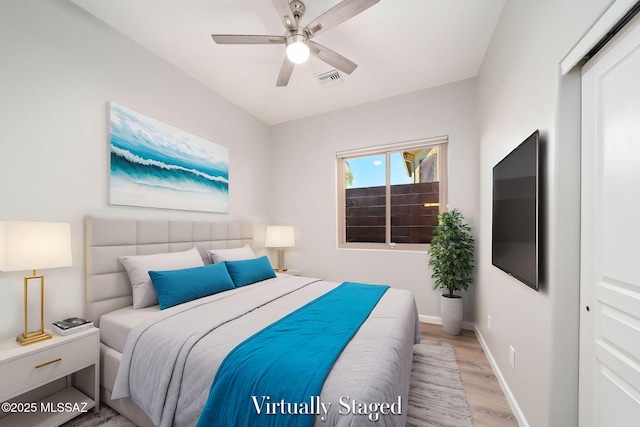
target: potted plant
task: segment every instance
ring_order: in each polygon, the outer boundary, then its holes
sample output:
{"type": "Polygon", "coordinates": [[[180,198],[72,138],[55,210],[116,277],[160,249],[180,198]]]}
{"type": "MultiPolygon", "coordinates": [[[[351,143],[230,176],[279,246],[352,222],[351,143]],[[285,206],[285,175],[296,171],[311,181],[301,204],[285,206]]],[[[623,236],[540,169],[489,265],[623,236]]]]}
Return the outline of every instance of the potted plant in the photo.
{"type": "Polygon", "coordinates": [[[465,222],[462,214],[456,209],[449,211],[440,213],[438,226],[434,228],[431,242],[427,251],[430,258],[428,264],[432,269],[433,287],[434,291],[439,288],[449,290],[441,296],[441,314],[444,331],[451,335],[458,335],[462,326],[463,312],[463,301],[461,296],[453,292],[466,291],[473,278],[474,262],[474,240],[471,234],[471,229],[465,222]]]}

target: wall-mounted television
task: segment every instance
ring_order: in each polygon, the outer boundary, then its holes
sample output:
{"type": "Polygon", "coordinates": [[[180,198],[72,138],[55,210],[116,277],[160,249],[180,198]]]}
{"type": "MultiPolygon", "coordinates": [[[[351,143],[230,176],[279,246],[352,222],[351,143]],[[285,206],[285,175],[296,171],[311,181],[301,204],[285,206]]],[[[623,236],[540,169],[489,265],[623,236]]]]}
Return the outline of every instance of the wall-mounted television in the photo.
{"type": "Polygon", "coordinates": [[[536,130],[493,168],[493,206],[492,229],[492,264],[537,291],[539,290],[539,251],[540,161],[540,150],[539,131],[536,130]]]}

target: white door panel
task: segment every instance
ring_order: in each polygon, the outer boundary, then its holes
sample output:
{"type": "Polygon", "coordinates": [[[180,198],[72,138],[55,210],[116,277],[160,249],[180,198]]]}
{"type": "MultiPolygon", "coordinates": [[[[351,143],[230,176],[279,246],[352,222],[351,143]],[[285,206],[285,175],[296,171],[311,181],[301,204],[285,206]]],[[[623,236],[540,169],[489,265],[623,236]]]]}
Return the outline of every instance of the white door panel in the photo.
{"type": "Polygon", "coordinates": [[[601,373],[602,381],[600,398],[603,407],[608,408],[604,425],[619,426],[627,426],[631,427],[636,425],[629,420],[640,420],[640,408],[637,391],[631,387],[620,377],[604,367],[601,373]]]}
{"type": "Polygon", "coordinates": [[[583,69],[582,157],[581,260],[580,402],[580,427],[627,427],[640,425],[640,22],[637,17],[583,69]]]}
{"type": "Polygon", "coordinates": [[[600,98],[601,106],[603,164],[601,182],[602,186],[603,228],[602,238],[603,250],[602,275],[640,287],[639,251],[637,250],[639,243],[638,224],[640,209],[640,51],[637,47],[600,79],[600,98]]]}

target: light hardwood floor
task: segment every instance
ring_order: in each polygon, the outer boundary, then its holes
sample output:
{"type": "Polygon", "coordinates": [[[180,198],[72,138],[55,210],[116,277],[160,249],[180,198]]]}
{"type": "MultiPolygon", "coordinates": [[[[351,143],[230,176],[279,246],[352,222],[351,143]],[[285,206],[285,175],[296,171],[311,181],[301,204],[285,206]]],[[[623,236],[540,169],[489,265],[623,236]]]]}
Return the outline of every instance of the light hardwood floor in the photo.
{"type": "Polygon", "coordinates": [[[450,343],[454,347],[462,381],[466,394],[475,427],[517,427],[518,423],[512,412],[494,373],[474,332],[467,330],[463,330],[460,336],[452,336],[445,333],[440,325],[430,324],[420,322],[421,337],[430,341],[450,343]]]}

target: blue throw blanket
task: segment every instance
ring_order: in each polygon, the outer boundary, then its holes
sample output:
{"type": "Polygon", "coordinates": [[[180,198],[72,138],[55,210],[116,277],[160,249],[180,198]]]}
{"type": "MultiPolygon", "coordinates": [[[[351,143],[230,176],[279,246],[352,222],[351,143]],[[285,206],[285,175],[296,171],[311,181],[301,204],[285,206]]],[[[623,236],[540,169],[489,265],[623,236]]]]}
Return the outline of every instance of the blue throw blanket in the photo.
{"type": "Polygon", "coordinates": [[[214,379],[208,400],[198,422],[197,427],[224,426],[234,427],[275,426],[312,426],[316,414],[323,414],[319,395],[325,380],[337,358],[371,312],[388,287],[346,282],[267,327],[249,338],[232,350],[223,361],[214,379]]]}

